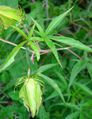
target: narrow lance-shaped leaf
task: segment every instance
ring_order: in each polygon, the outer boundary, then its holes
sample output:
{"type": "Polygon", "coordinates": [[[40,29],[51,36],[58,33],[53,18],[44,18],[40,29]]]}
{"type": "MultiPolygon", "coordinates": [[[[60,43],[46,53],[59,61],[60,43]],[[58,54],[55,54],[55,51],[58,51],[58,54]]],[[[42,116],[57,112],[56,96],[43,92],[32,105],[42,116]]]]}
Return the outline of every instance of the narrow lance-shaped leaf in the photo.
{"type": "Polygon", "coordinates": [[[63,73],[61,73],[56,70],[55,73],[59,78],[62,82],[65,88],[67,87],[67,82],[63,75],[61,74],[63,73]]]}
{"type": "Polygon", "coordinates": [[[30,31],[28,35],[28,39],[30,39],[32,36],[34,31],[35,25],[35,23],[32,28],[31,27],[30,31]]]}
{"type": "Polygon", "coordinates": [[[92,96],[92,90],[88,88],[85,84],[82,84],[78,82],[74,84],[83,91],[85,92],[83,93],[85,93],[92,96]]]}
{"type": "Polygon", "coordinates": [[[78,104],[77,105],[73,103],[69,102],[71,103],[67,103],[67,101],[64,105],[64,103],[58,103],[55,105],[59,106],[63,106],[67,107],[71,109],[80,110],[80,108],[78,104]]]}
{"type": "Polygon", "coordinates": [[[47,71],[47,70],[52,68],[56,66],[58,64],[46,64],[48,65],[44,65],[40,67],[39,68],[37,71],[39,73],[41,73],[47,71]]]}
{"type": "Polygon", "coordinates": [[[32,41],[44,41],[41,37],[37,37],[33,36],[29,39],[32,41]]]}
{"type": "Polygon", "coordinates": [[[39,33],[42,37],[44,35],[44,31],[42,27],[36,22],[38,21],[36,21],[32,18],[31,18],[33,22],[34,22],[36,26],[39,31],[39,33]]]}
{"type": "Polygon", "coordinates": [[[57,50],[53,42],[54,41],[49,40],[51,39],[46,38],[45,41],[48,47],[50,48],[56,59],[62,68],[61,62],[60,62],[57,50]]]}
{"type": "Polygon", "coordinates": [[[76,40],[72,38],[61,36],[50,36],[51,39],[64,44],[69,45],[71,46],[85,51],[92,52],[92,49],[89,47],[85,45],[79,41],[76,40]]]}
{"type": "Polygon", "coordinates": [[[60,26],[61,20],[63,23],[63,20],[68,13],[70,12],[73,7],[69,9],[69,10],[62,14],[53,19],[49,25],[46,30],[46,33],[47,35],[52,33],[53,31],[53,29],[54,31],[59,24],[60,26]]]}
{"type": "Polygon", "coordinates": [[[79,115],[79,112],[78,111],[70,113],[67,117],[64,118],[66,119],[75,119],[73,118],[77,119],[79,115]]]}
{"type": "Polygon", "coordinates": [[[12,27],[19,33],[27,40],[28,40],[28,38],[24,31],[17,27],[13,26],[12,27]]]}
{"type": "Polygon", "coordinates": [[[74,66],[72,69],[72,70],[69,82],[69,89],[70,87],[73,83],[76,77],[80,71],[84,69],[87,65],[87,60],[79,60],[74,66]]]}
{"type": "Polygon", "coordinates": [[[92,63],[89,62],[87,65],[87,69],[89,74],[92,80],[92,63]]]}
{"type": "Polygon", "coordinates": [[[17,54],[22,46],[27,42],[25,41],[21,43],[12,50],[12,51],[8,56],[3,64],[1,64],[0,68],[0,72],[2,72],[4,70],[14,62],[14,59],[17,54]]]}
{"type": "Polygon", "coordinates": [[[57,97],[58,95],[58,94],[54,89],[53,93],[52,91],[50,95],[46,97],[44,101],[47,101],[52,99],[53,98],[57,97]]]}
{"type": "Polygon", "coordinates": [[[50,87],[52,87],[56,90],[54,91],[58,91],[57,92],[61,98],[64,103],[65,103],[65,100],[63,95],[59,87],[56,82],[52,79],[40,73],[38,75],[44,79],[45,79],[48,84],[52,86],[50,87]]]}

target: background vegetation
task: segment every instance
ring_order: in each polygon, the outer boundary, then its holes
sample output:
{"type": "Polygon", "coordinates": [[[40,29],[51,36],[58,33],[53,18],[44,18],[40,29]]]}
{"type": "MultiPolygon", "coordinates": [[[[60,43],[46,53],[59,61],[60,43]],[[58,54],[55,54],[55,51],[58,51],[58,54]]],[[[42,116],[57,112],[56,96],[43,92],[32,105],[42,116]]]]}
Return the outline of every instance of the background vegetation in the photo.
{"type": "MultiPolygon", "coordinates": [[[[17,9],[22,9],[24,16],[20,24],[20,28],[26,33],[31,29],[33,24],[31,17],[33,18],[45,29],[53,18],[63,13],[69,9],[74,6],[72,10],[68,14],[62,21],[58,27],[52,33],[58,36],[64,36],[66,37],[76,39],[76,41],[79,41],[86,45],[84,48],[81,44],[77,46],[75,41],[71,46],[71,39],[68,43],[64,44],[59,44],[55,41],[59,56],[60,62],[62,66],[58,65],[57,60],[54,55],[52,48],[48,49],[48,45],[44,43],[40,43],[40,48],[48,51],[40,53],[40,60],[38,61],[34,57],[34,63],[32,63],[32,53],[30,53],[28,48],[20,50],[16,57],[14,62],[7,68],[2,72],[0,72],[0,119],[32,119],[31,114],[24,106],[22,101],[19,97],[19,88],[15,89],[15,84],[20,77],[26,76],[29,68],[31,69],[31,75],[39,69],[43,74],[40,76],[42,81],[44,82],[42,88],[43,96],[43,100],[38,115],[33,119],[92,119],[92,53],[85,51],[86,46],[92,47],[92,0],[0,0],[0,7],[2,5],[17,9]],[[65,103],[62,101],[64,97],[65,103]],[[75,48],[72,47],[75,46],[75,48]]],[[[18,44],[24,40],[20,33],[19,33],[10,27],[7,30],[3,29],[4,26],[1,23],[1,18],[0,21],[0,65],[6,60],[6,58],[15,46],[14,45],[18,44]]],[[[39,59],[39,54],[37,56],[39,59]]]]}

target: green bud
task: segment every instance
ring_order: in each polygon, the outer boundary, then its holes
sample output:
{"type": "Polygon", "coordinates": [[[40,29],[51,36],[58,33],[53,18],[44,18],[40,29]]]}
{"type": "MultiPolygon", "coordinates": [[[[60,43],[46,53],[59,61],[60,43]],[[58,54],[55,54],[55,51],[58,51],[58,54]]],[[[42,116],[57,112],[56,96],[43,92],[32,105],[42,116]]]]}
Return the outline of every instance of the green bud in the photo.
{"type": "Polygon", "coordinates": [[[31,111],[32,117],[34,117],[39,110],[39,108],[42,102],[42,93],[41,88],[38,82],[33,79],[29,78],[31,79],[26,79],[25,83],[24,84],[20,90],[19,95],[19,97],[23,99],[24,104],[27,109],[31,111]]]}

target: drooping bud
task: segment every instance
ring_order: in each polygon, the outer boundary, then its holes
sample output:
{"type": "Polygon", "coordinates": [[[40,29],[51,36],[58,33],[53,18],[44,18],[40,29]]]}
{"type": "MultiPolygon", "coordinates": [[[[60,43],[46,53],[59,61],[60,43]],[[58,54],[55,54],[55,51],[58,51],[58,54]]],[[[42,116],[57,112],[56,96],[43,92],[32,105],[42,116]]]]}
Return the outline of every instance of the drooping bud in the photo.
{"type": "Polygon", "coordinates": [[[19,95],[19,97],[23,99],[24,104],[27,109],[31,111],[32,117],[34,117],[39,110],[39,108],[42,102],[42,93],[41,88],[39,82],[35,81],[34,79],[30,78],[31,79],[26,79],[25,83],[24,84],[20,90],[19,95]]]}

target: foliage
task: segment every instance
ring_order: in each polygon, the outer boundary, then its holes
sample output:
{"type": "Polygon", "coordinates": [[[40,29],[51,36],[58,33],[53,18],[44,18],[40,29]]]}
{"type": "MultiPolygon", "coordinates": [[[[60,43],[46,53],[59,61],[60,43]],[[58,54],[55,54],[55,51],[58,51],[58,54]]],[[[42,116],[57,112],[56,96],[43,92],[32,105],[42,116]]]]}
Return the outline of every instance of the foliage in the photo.
{"type": "Polygon", "coordinates": [[[91,31],[92,29],[92,2],[89,0],[75,0],[77,1],[69,0],[48,0],[39,0],[35,1],[35,0],[30,1],[26,0],[14,0],[12,3],[11,0],[1,0],[0,3],[0,65],[0,119],[10,118],[27,119],[31,118],[38,119],[92,119],[92,99],[91,101],[92,93],[92,62],[91,58],[92,48],[91,49],[92,37],[91,31]]]}

